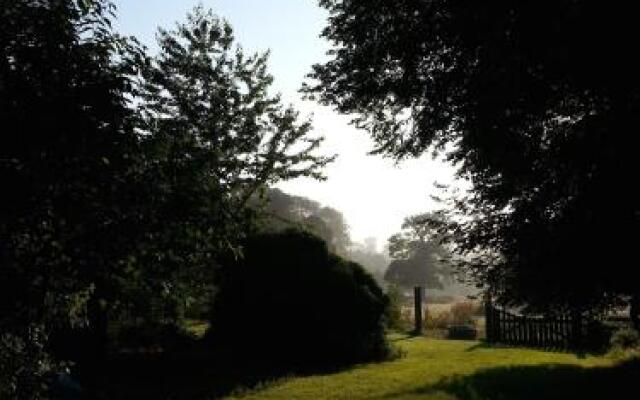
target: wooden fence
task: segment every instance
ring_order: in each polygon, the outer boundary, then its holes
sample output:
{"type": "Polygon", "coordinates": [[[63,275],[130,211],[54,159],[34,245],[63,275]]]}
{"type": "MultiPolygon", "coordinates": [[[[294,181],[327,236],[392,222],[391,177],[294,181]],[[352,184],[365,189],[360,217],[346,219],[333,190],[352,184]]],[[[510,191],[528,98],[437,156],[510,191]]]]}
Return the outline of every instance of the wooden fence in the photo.
{"type": "Polygon", "coordinates": [[[490,343],[498,343],[512,345],[553,349],[575,349],[580,348],[584,331],[584,322],[579,314],[572,316],[567,315],[548,317],[518,315],[504,310],[487,303],[485,311],[486,323],[486,340],[490,343]]]}

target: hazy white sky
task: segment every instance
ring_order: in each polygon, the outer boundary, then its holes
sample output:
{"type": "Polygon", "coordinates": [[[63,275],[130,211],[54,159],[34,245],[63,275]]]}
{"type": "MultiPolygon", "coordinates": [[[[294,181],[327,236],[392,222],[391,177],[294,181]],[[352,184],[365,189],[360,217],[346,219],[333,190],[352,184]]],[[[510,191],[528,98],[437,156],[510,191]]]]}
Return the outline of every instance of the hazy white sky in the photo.
{"type": "Polygon", "coordinates": [[[188,10],[200,3],[227,19],[234,28],[238,42],[248,51],[260,51],[271,50],[270,69],[275,78],[274,89],[282,94],[285,101],[292,104],[304,114],[313,114],[315,131],[327,137],[321,152],[328,154],[338,154],[338,160],[326,169],[328,180],[323,183],[303,178],[277,185],[286,192],[311,198],[341,211],[347,219],[353,240],[361,241],[367,237],[376,237],[380,248],[389,236],[399,230],[405,216],[432,209],[434,205],[429,196],[433,191],[433,182],[451,182],[454,168],[428,157],[404,162],[397,167],[392,160],[367,155],[373,144],[366,132],[360,131],[348,124],[349,118],[314,103],[302,101],[297,92],[312,64],[323,60],[330,45],[318,37],[326,19],[326,13],[311,0],[115,0],[118,10],[117,29],[124,34],[134,35],[154,51],[154,36],[159,26],[172,27],[175,21],[183,20],[188,10]]]}

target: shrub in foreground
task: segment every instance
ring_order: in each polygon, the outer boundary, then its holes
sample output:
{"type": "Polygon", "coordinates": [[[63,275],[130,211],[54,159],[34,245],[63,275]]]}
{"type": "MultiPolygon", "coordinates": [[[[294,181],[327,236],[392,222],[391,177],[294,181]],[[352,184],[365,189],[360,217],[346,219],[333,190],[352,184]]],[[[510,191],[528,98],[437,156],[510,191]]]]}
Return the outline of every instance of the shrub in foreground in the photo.
{"type": "Polygon", "coordinates": [[[218,355],[238,363],[250,363],[251,367],[272,369],[281,368],[299,370],[336,367],[350,363],[380,360],[389,356],[389,349],[383,332],[388,299],[373,278],[359,265],[342,259],[329,253],[324,242],[308,233],[293,231],[258,235],[247,241],[242,259],[225,266],[212,309],[211,328],[206,337],[218,355]]]}
{"type": "Polygon", "coordinates": [[[617,331],[611,336],[610,342],[612,350],[619,350],[623,351],[630,350],[635,350],[640,349],[640,333],[634,329],[630,328],[624,328],[617,331]]]}
{"type": "Polygon", "coordinates": [[[447,329],[447,338],[455,340],[477,340],[477,330],[475,326],[471,324],[451,324],[447,329]]]}

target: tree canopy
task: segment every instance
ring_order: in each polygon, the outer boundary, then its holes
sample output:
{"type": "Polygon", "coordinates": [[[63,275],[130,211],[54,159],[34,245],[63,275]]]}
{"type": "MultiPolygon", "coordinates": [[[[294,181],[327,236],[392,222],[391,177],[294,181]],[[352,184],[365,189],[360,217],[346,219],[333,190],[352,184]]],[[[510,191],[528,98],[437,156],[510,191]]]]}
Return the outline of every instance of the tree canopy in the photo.
{"type": "Polygon", "coordinates": [[[135,118],[128,106],[127,98],[132,86],[129,76],[136,73],[139,50],[136,44],[112,33],[109,21],[114,10],[107,1],[3,1],[0,19],[0,120],[3,130],[0,140],[0,175],[5,186],[0,207],[0,327],[3,345],[3,362],[13,359],[14,371],[9,371],[10,381],[0,380],[2,397],[14,395],[14,389],[27,398],[38,398],[42,388],[37,379],[55,366],[47,356],[46,338],[53,327],[85,323],[88,300],[95,296],[97,286],[108,279],[110,288],[118,287],[121,280],[131,275],[128,260],[133,251],[138,209],[128,201],[135,197],[137,155],[140,151],[134,132],[135,118]],[[33,349],[33,353],[28,354],[19,349],[33,349]]]}
{"type": "Polygon", "coordinates": [[[639,33],[631,3],[605,7],[598,3],[582,1],[469,2],[452,0],[406,1],[320,0],[331,15],[323,36],[334,43],[328,62],[314,66],[304,92],[345,113],[355,113],[354,124],[368,130],[378,146],[375,152],[401,159],[429,152],[444,153],[447,159],[459,166],[459,175],[473,182],[473,191],[457,205],[466,217],[456,231],[459,248],[468,255],[483,255],[467,265],[501,300],[540,308],[587,308],[608,303],[619,294],[632,295],[638,292],[638,269],[628,262],[626,249],[631,248],[639,220],[638,195],[633,186],[638,166],[634,152],[638,145],[639,99],[638,61],[627,45],[639,33]],[[487,266],[487,252],[497,256],[487,266]]]}
{"type": "Polygon", "coordinates": [[[450,253],[442,243],[442,234],[429,222],[442,217],[437,215],[428,213],[413,216],[406,218],[402,226],[403,230],[389,238],[389,254],[392,260],[387,269],[384,276],[385,280],[389,282],[405,288],[411,288],[415,286],[423,286],[429,288],[441,289],[452,280],[452,272],[450,266],[450,253]]]}
{"type": "Polygon", "coordinates": [[[80,356],[98,366],[106,348],[108,318],[143,307],[138,303],[184,304],[187,297],[210,288],[218,259],[232,253],[238,255],[242,241],[252,230],[255,212],[246,202],[261,186],[300,176],[322,179],[322,167],[332,159],[316,154],[322,138],[311,135],[311,123],[269,92],[272,79],[267,70],[267,54],[246,56],[235,42],[230,25],[199,7],[173,31],[162,30],[159,35],[160,53],[153,58],[133,39],[125,39],[111,29],[116,9],[108,0],[3,0],[0,15],[0,122],[4,128],[0,140],[0,173],[5,189],[0,207],[0,395],[36,398],[43,394],[43,377],[56,369],[56,360],[65,360],[66,354],[54,353],[47,337],[74,337],[55,333],[68,330],[88,330],[89,340],[69,343],[80,356]]]}
{"type": "Polygon", "coordinates": [[[279,189],[271,188],[266,191],[266,202],[263,212],[265,216],[261,224],[268,230],[276,231],[294,227],[311,232],[325,241],[330,251],[343,256],[347,255],[351,242],[349,228],[343,215],[340,211],[328,206],[323,206],[316,201],[302,196],[297,196],[288,194],[279,189]]]}
{"type": "Polygon", "coordinates": [[[279,97],[270,93],[273,78],[267,70],[268,53],[247,55],[236,42],[232,27],[209,10],[197,6],[174,30],[160,29],[158,34],[159,54],[146,60],[137,89],[137,111],[141,121],[139,129],[149,167],[146,182],[154,196],[147,254],[163,254],[155,264],[155,274],[163,273],[171,283],[168,290],[165,280],[154,280],[161,286],[154,289],[184,298],[191,287],[210,283],[211,270],[220,256],[229,251],[239,253],[239,244],[254,228],[256,213],[249,200],[258,198],[263,187],[280,181],[303,176],[322,179],[322,168],[333,159],[316,154],[323,138],[312,136],[310,120],[302,121],[295,109],[283,105],[279,97]]]}

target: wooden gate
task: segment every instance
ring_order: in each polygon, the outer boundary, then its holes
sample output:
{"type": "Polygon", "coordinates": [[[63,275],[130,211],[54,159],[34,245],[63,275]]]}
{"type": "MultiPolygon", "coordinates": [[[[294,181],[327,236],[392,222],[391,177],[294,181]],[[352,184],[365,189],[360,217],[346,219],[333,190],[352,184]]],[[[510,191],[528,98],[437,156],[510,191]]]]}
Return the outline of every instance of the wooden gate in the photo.
{"type": "Polygon", "coordinates": [[[584,323],[579,313],[572,316],[564,315],[549,317],[520,315],[501,309],[488,303],[485,310],[486,326],[486,338],[489,343],[494,343],[552,349],[576,349],[580,347],[584,329],[584,323]]]}

